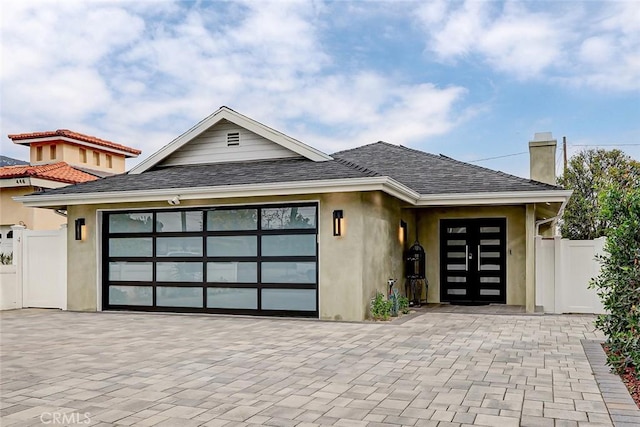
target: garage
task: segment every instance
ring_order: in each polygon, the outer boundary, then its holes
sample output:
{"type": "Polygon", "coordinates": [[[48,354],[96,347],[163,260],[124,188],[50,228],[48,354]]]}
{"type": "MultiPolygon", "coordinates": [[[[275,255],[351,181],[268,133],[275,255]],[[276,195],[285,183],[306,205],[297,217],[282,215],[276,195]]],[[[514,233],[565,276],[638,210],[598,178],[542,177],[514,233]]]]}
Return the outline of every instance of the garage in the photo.
{"type": "Polygon", "coordinates": [[[166,311],[313,317],[318,317],[318,285],[317,203],[291,203],[284,205],[234,206],[128,211],[102,211],[103,237],[103,278],[102,309],[107,310],[166,311]]]}

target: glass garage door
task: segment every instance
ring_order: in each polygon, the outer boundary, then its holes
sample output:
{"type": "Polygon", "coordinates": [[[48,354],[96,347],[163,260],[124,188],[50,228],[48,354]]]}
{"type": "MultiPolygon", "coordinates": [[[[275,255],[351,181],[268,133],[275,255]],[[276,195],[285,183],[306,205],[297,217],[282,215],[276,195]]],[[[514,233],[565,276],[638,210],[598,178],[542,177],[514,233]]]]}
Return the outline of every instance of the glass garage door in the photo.
{"type": "Polygon", "coordinates": [[[317,204],[289,204],[262,206],[110,212],[105,212],[103,218],[103,310],[133,310],[199,312],[299,316],[318,317],[317,204]]]}

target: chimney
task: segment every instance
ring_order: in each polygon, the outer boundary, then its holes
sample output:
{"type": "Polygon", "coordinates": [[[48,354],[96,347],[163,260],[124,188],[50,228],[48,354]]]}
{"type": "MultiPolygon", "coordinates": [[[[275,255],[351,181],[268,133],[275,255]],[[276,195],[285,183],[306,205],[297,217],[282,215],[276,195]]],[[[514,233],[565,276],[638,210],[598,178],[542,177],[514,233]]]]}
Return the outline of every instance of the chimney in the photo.
{"type": "Polygon", "coordinates": [[[556,185],[556,154],[557,140],[553,139],[551,132],[534,133],[533,141],[529,141],[530,165],[530,179],[549,184],[556,185]]]}

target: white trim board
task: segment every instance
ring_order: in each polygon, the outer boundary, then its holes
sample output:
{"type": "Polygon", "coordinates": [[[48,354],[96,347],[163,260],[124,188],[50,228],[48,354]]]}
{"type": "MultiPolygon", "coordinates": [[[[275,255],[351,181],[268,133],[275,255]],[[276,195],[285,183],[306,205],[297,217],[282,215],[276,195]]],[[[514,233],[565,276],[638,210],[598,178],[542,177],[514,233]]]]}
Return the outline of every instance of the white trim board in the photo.
{"type": "Polygon", "coordinates": [[[80,205],[92,203],[120,203],[164,201],[179,196],[183,200],[294,195],[336,192],[382,191],[399,199],[413,206],[424,207],[475,205],[497,205],[554,202],[563,202],[571,196],[572,190],[558,190],[447,194],[421,195],[408,187],[388,177],[368,177],[362,178],[251,184],[207,187],[197,187],[166,189],[49,195],[15,196],[14,200],[21,202],[30,207],[49,207],[63,205],[80,205]]]}

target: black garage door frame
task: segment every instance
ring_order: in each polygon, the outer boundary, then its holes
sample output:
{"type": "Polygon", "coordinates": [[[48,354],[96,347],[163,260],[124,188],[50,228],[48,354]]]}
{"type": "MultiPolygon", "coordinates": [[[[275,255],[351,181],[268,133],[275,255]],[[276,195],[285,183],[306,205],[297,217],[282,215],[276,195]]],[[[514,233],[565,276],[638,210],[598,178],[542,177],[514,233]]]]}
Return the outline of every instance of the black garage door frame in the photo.
{"type": "Polygon", "coordinates": [[[318,317],[318,202],[256,205],[196,207],[162,209],[102,211],[102,310],[208,313],[275,316],[318,317]]]}

